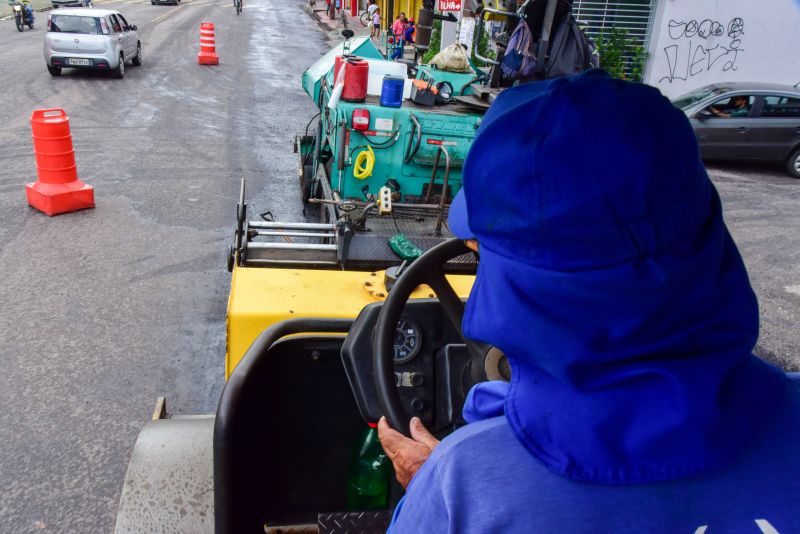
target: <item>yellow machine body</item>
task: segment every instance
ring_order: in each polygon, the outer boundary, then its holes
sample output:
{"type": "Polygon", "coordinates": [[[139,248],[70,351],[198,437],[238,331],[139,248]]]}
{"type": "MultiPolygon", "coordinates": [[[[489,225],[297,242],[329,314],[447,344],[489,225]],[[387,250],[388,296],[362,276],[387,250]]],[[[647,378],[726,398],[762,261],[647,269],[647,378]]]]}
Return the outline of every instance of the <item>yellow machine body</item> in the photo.
{"type": "MultiPolygon", "coordinates": [[[[244,267],[236,266],[233,271],[227,313],[227,336],[225,376],[226,380],[257,336],[268,327],[283,320],[301,317],[349,318],[355,319],[363,307],[371,303],[384,300],[387,296],[383,271],[374,272],[244,267]]],[[[475,275],[448,275],[447,279],[461,298],[468,297],[475,275]]],[[[428,286],[421,286],[412,294],[412,298],[431,298],[435,296],[428,286]]]]}

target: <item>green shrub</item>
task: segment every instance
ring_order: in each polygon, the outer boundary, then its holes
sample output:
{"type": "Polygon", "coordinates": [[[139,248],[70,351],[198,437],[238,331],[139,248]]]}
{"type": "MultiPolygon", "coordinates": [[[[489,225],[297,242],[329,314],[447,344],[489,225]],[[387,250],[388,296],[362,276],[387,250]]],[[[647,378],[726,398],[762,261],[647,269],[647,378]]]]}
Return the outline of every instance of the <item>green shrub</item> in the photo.
{"type": "Polygon", "coordinates": [[[430,62],[436,54],[440,51],[441,45],[441,32],[442,22],[436,19],[433,23],[433,27],[429,49],[424,54],[422,62],[426,64],[430,62]]]}
{"type": "MultiPolygon", "coordinates": [[[[486,58],[492,59],[496,59],[496,51],[491,48],[490,43],[490,38],[489,34],[484,28],[479,36],[478,47],[478,51],[480,55],[486,58]]],[[[470,52],[472,63],[477,67],[482,67],[486,66],[483,61],[477,58],[472,49],[470,52]]],[[[474,31],[478,30],[477,23],[474,31]]]]}
{"type": "Polygon", "coordinates": [[[596,43],[600,57],[600,67],[608,72],[611,76],[632,81],[642,81],[644,65],[647,54],[644,48],[629,37],[627,30],[620,28],[612,28],[597,37],[596,43]]]}

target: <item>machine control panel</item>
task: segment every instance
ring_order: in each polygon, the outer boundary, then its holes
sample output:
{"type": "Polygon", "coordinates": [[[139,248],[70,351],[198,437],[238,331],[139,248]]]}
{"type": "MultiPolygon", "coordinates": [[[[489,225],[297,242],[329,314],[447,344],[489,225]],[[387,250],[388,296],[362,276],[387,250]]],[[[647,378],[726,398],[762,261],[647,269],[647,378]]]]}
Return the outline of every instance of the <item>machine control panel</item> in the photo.
{"type": "MultiPolygon", "coordinates": [[[[420,299],[409,301],[398,322],[394,343],[395,383],[404,406],[409,416],[417,415],[429,428],[436,426],[441,418],[437,406],[437,367],[442,368],[437,362],[442,356],[444,346],[461,343],[459,335],[449,322],[437,300],[420,299]]],[[[374,383],[373,360],[373,336],[383,302],[378,302],[365,307],[356,320],[342,347],[343,363],[361,415],[368,422],[376,422],[382,414],[374,383]]]]}

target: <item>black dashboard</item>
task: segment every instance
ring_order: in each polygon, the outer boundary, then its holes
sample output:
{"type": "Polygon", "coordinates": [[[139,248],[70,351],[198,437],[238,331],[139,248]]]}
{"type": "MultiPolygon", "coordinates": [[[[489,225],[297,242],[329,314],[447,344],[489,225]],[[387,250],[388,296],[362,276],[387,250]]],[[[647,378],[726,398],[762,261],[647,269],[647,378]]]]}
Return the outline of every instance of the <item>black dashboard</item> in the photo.
{"type": "MultiPolygon", "coordinates": [[[[435,432],[464,424],[461,411],[469,386],[469,354],[458,333],[449,321],[438,301],[432,298],[408,301],[397,325],[394,344],[395,379],[402,403],[409,417],[418,416],[428,428],[435,432]]],[[[382,414],[374,383],[373,360],[373,340],[375,329],[383,302],[367,305],[361,312],[347,335],[341,350],[344,367],[361,415],[368,422],[376,422],[382,414]]]]}

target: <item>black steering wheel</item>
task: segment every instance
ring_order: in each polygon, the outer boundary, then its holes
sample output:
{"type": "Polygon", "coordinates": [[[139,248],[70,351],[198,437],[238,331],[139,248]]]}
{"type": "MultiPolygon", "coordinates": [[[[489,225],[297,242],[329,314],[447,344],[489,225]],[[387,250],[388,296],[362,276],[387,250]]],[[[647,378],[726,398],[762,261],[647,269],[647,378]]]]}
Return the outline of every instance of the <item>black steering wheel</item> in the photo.
{"type": "Polygon", "coordinates": [[[403,406],[397,389],[394,368],[394,343],[397,325],[404,307],[412,292],[420,285],[426,284],[434,291],[443,308],[445,313],[469,351],[470,355],[469,362],[472,385],[487,380],[484,363],[490,346],[472,341],[464,337],[461,326],[464,310],[464,304],[445,277],[444,268],[447,262],[457,257],[472,252],[461,240],[451,239],[432,248],[417,259],[399,276],[383,305],[377,321],[373,346],[373,363],[374,377],[377,395],[381,408],[392,428],[408,436],[410,419],[403,406]]]}

